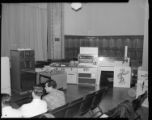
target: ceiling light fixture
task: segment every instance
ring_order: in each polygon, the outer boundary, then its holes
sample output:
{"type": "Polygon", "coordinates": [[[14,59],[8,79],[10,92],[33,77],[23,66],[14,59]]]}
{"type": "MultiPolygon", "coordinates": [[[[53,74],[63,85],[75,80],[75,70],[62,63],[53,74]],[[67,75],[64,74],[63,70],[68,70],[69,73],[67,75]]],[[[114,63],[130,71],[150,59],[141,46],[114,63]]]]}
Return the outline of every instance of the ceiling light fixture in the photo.
{"type": "Polygon", "coordinates": [[[73,10],[77,11],[81,9],[82,8],[82,4],[80,3],[71,3],[71,6],[73,10]]]}

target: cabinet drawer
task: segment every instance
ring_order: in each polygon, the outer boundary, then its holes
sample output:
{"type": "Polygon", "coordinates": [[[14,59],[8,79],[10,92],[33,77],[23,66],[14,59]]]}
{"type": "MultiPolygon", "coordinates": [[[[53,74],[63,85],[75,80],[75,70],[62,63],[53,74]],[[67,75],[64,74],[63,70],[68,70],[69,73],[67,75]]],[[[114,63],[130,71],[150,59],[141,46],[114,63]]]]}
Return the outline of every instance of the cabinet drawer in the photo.
{"type": "Polygon", "coordinates": [[[36,83],[36,73],[25,72],[21,72],[21,79],[20,84],[21,82],[21,87],[22,91],[31,90],[33,89],[33,87],[36,83]]]}
{"type": "Polygon", "coordinates": [[[21,60],[22,59],[27,59],[34,58],[34,51],[32,50],[28,51],[21,51],[19,52],[21,60]]]}
{"type": "Polygon", "coordinates": [[[24,54],[25,58],[28,57],[34,57],[34,51],[24,51],[25,53],[24,54]]]}
{"type": "Polygon", "coordinates": [[[75,74],[67,74],[67,83],[76,84],[77,84],[77,75],[75,74]]]}
{"type": "Polygon", "coordinates": [[[91,79],[83,78],[79,78],[78,81],[80,83],[86,83],[91,84],[95,84],[96,80],[97,79],[91,79]]]}
{"type": "Polygon", "coordinates": [[[20,69],[34,69],[35,67],[35,61],[20,61],[20,69]]]}
{"type": "Polygon", "coordinates": [[[24,51],[22,51],[20,52],[19,53],[21,59],[24,59],[24,51]]]}
{"type": "Polygon", "coordinates": [[[79,72],[78,77],[84,77],[91,78],[91,73],[80,73],[79,72]]]}
{"type": "Polygon", "coordinates": [[[96,73],[97,72],[97,68],[78,68],[78,73],[96,73]]]}

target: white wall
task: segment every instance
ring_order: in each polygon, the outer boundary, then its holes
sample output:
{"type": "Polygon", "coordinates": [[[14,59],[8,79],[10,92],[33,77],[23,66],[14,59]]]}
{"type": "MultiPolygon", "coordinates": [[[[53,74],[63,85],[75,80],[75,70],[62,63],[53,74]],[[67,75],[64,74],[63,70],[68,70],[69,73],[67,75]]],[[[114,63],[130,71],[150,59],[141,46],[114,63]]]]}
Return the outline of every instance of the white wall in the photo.
{"type": "Polygon", "coordinates": [[[99,36],[108,35],[144,35],[144,0],[133,0],[128,3],[83,3],[82,5],[82,9],[76,12],[75,11],[71,9],[70,3],[65,3],[64,10],[65,10],[64,15],[64,31],[65,35],[101,35],[99,36]]]}

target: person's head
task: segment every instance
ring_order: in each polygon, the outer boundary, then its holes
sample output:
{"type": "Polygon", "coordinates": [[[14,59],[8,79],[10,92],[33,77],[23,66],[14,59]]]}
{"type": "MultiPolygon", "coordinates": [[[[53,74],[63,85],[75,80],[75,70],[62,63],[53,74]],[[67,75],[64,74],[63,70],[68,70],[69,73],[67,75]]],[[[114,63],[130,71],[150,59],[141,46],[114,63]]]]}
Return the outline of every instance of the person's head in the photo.
{"type": "Polygon", "coordinates": [[[45,83],[45,88],[46,92],[50,92],[52,89],[56,89],[57,85],[57,84],[54,80],[50,80],[45,83]]]}
{"type": "Polygon", "coordinates": [[[2,93],[1,96],[1,103],[2,107],[7,106],[11,105],[10,104],[11,95],[10,97],[10,95],[6,93],[2,93]]]}
{"type": "Polygon", "coordinates": [[[43,87],[39,85],[37,85],[33,87],[32,97],[35,98],[41,98],[41,97],[43,94],[43,87]]]}

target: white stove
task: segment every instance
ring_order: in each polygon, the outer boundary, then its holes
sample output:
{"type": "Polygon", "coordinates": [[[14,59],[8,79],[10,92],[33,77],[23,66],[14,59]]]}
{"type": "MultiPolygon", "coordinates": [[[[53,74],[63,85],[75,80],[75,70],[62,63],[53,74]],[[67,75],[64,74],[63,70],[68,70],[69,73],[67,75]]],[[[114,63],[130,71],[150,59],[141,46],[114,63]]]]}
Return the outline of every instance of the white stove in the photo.
{"type": "Polygon", "coordinates": [[[79,60],[78,69],[78,84],[85,85],[94,86],[96,85],[97,75],[97,68],[98,60],[97,62],[98,58],[98,48],[96,47],[80,47],[80,54],[78,56],[78,62],[79,60]]]}

